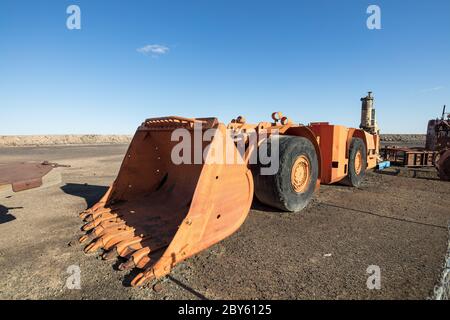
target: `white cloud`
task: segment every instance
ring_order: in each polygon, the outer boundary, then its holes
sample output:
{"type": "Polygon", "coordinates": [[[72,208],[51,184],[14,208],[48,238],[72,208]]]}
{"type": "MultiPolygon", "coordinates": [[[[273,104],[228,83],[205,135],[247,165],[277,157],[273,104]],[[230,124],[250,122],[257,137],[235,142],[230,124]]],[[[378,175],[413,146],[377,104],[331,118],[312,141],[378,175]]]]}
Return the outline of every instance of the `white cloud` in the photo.
{"type": "Polygon", "coordinates": [[[143,47],[137,49],[137,52],[141,53],[145,55],[149,55],[153,57],[157,57],[165,54],[169,52],[170,49],[167,46],[158,44],[150,44],[143,47]]]}
{"type": "Polygon", "coordinates": [[[444,89],[444,86],[439,86],[435,87],[422,90],[420,91],[424,93],[436,91],[443,89],[444,89]]]}

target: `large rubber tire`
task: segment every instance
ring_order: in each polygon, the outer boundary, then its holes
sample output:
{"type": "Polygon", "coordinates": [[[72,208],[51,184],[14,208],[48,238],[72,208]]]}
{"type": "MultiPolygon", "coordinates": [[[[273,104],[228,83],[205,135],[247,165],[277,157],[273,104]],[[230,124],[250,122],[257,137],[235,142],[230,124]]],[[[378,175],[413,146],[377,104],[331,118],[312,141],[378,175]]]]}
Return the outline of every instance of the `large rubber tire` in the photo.
{"type": "Polygon", "coordinates": [[[275,174],[265,175],[261,174],[261,169],[270,165],[259,164],[252,166],[255,188],[255,194],[259,201],[267,205],[284,211],[293,212],[297,212],[305,208],[310,201],[314,193],[318,177],[318,160],[315,148],[311,141],[304,137],[276,135],[269,137],[267,144],[268,149],[267,153],[271,155],[270,150],[275,150],[276,146],[275,139],[278,141],[279,161],[279,167],[275,174]],[[298,163],[298,159],[309,164],[309,168],[307,178],[302,180],[302,192],[297,192],[294,188],[291,177],[294,164],[298,163]]]}
{"type": "Polygon", "coordinates": [[[363,140],[360,138],[353,138],[350,145],[348,167],[348,174],[346,178],[341,182],[349,186],[355,187],[359,187],[364,179],[367,166],[367,150],[363,140]],[[359,152],[360,156],[358,162],[356,159],[359,152]]]}

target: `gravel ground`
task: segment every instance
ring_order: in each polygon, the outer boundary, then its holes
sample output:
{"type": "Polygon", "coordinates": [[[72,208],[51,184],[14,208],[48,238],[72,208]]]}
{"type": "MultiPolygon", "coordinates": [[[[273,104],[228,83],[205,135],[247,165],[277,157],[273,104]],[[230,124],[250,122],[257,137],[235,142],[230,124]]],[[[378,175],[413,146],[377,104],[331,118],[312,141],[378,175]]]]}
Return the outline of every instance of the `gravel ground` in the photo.
{"type": "Polygon", "coordinates": [[[323,186],[305,211],[294,214],[280,213],[255,202],[247,220],[238,232],[221,242],[178,265],[171,275],[159,281],[160,286],[153,288],[154,283],[142,288],[129,288],[129,281],[134,273],[117,271],[117,262],[107,262],[98,258],[98,254],[85,255],[80,245],[69,245],[70,241],[79,238],[81,222],[77,214],[100,198],[116,175],[127,146],[118,144],[109,146],[91,146],[35,148],[0,148],[0,163],[15,161],[39,161],[46,160],[72,166],[58,169],[63,182],[28,191],[0,195],[0,299],[263,299],[424,299],[431,296],[441,272],[448,241],[447,225],[450,219],[450,184],[431,178],[412,178],[387,174],[370,173],[360,190],[341,186],[323,186]],[[72,265],[80,266],[81,273],[81,290],[71,290],[66,287],[67,268],[72,265]],[[381,290],[367,290],[366,282],[369,275],[366,271],[370,264],[381,267],[381,290]]]}

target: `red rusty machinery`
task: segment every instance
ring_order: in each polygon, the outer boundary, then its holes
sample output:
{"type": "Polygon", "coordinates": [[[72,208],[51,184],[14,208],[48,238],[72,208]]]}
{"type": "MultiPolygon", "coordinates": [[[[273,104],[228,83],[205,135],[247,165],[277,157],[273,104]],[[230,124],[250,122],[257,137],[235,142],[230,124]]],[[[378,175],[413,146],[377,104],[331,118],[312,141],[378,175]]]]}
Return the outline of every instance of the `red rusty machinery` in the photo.
{"type": "Polygon", "coordinates": [[[390,161],[394,165],[403,166],[411,168],[428,167],[435,167],[441,180],[450,181],[450,114],[446,112],[446,106],[444,106],[441,118],[433,119],[428,122],[426,141],[425,148],[411,148],[390,146],[382,148],[380,153],[384,160],[390,161]]]}

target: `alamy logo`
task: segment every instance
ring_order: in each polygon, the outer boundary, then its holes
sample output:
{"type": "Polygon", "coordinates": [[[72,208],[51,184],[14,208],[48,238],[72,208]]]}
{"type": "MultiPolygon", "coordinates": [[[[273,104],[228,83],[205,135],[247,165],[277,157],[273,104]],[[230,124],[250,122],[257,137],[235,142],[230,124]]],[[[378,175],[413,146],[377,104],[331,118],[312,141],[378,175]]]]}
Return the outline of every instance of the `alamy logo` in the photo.
{"type": "Polygon", "coordinates": [[[253,129],[247,129],[243,131],[236,132],[230,129],[222,131],[214,128],[203,130],[201,124],[194,124],[194,131],[183,128],[179,128],[173,131],[171,135],[171,141],[178,142],[171,150],[171,160],[175,165],[186,164],[223,164],[227,165],[240,164],[260,164],[260,175],[272,175],[277,173],[279,168],[279,143],[277,131],[273,129],[270,138],[266,132],[258,132],[253,129]]]}
{"type": "Polygon", "coordinates": [[[75,265],[72,265],[67,268],[66,273],[70,275],[66,280],[66,287],[71,290],[75,290],[73,289],[80,290],[81,288],[81,271],[79,266],[75,265]]]}
{"type": "Polygon", "coordinates": [[[381,288],[381,270],[379,266],[375,265],[370,265],[366,270],[366,272],[370,275],[367,280],[366,284],[368,289],[371,290],[375,290],[373,289],[380,290],[381,288]]]}
{"type": "Polygon", "coordinates": [[[75,5],[71,5],[67,7],[66,12],[66,13],[71,15],[66,19],[66,25],[69,30],[74,30],[74,29],[78,30],[81,29],[81,11],[79,6],[75,5]]]}
{"type": "Polygon", "coordinates": [[[367,9],[367,14],[371,14],[370,15],[367,19],[366,24],[368,29],[371,30],[380,30],[381,28],[381,10],[379,6],[377,5],[370,5],[367,9]]]}

